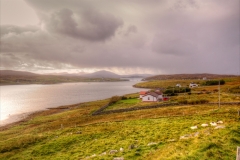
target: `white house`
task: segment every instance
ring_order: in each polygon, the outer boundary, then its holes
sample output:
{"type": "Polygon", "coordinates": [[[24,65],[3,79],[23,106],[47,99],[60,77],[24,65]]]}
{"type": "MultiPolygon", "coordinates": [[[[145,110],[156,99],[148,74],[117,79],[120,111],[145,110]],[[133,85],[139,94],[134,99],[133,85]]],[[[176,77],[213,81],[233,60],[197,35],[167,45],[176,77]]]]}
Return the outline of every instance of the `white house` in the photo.
{"type": "Polygon", "coordinates": [[[198,87],[198,84],[192,83],[190,83],[189,85],[189,89],[190,88],[198,87]]]}
{"type": "Polygon", "coordinates": [[[147,91],[140,91],[139,96],[139,97],[141,100],[143,96],[146,95],[147,91]]]}
{"type": "Polygon", "coordinates": [[[155,93],[157,92],[150,92],[146,93],[143,97],[142,95],[142,101],[145,102],[155,102],[163,99],[163,96],[161,92],[155,93]]]}
{"type": "Polygon", "coordinates": [[[181,84],[176,84],[176,87],[181,87],[181,84]]]}

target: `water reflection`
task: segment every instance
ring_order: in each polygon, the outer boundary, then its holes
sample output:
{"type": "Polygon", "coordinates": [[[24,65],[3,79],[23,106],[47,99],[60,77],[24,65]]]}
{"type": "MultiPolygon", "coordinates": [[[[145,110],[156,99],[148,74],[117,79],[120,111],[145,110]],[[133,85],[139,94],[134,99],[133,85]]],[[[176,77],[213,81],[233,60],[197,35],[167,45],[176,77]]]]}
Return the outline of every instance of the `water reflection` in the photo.
{"type": "Polygon", "coordinates": [[[83,83],[70,83],[50,85],[22,85],[0,86],[0,119],[1,124],[4,124],[18,120],[14,115],[23,114],[22,116],[26,116],[23,113],[36,111],[45,109],[51,107],[57,107],[63,105],[72,104],[89,101],[98,100],[108,98],[114,95],[120,95],[137,92],[142,89],[133,88],[132,85],[136,83],[136,80],[133,81],[119,82],[105,82],[83,83]]]}

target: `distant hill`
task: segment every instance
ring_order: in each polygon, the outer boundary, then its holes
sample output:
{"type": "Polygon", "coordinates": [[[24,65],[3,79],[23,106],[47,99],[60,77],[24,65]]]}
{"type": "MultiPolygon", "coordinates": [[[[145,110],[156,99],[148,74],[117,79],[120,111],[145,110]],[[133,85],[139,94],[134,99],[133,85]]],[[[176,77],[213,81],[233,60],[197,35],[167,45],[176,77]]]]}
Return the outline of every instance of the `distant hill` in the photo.
{"type": "Polygon", "coordinates": [[[154,75],[148,74],[132,74],[130,75],[121,75],[122,78],[144,78],[149,77],[154,75]]]}
{"type": "Polygon", "coordinates": [[[144,80],[148,80],[146,81],[153,80],[160,80],[175,79],[203,79],[205,77],[207,79],[212,79],[224,77],[236,77],[236,75],[226,75],[214,74],[202,73],[200,74],[180,74],[164,75],[158,75],[150,77],[145,78],[144,80]]]}
{"type": "Polygon", "coordinates": [[[49,75],[62,76],[71,76],[69,77],[74,76],[82,76],[88,73],[84,72],[72,73],[65,72],[61,72],[59,73],[48,73],[44,75],[49,75]]]}
{"type": "Polygon", "coordinates": [[[24,71],[20,71],[6,70],[0,70],[0,74],[1,78],[3,76],[37,76],[38,74],[33,73],[24,71]]]}
{"type": "Polygon", "coordinates": [[[98,71],[96,72],[83,75],[84,77],[91,78],[121,78],[121,76],[112,72],[107,71],[103,70],[102,71],[98,71]]]}
{"type": "Polygon", "coordinates": [[[35,76],[56,76],[73,77],[78,77],[95,78],[130,78],[144,78],[152,76],[153,75],[147,74],[137,74],[123,75],[119,75],[112,72],[103,70],[92,73],[81,72],[75,73],[62,72],[58,73],[54,73],[38,74],[33,73],[24,71],[20,71],[6,70],[0,70],[0,76],[35,76]]]}
{"type": "Polygon", "coordinates": [[[119,75],[109,71],[101,70],[103,71],[98,71],[93,73],[81,75],[84,77],[93,78],[143,78],[148,77],[153,75],[147,74],[139,74],[123,75],[119,75]]]}

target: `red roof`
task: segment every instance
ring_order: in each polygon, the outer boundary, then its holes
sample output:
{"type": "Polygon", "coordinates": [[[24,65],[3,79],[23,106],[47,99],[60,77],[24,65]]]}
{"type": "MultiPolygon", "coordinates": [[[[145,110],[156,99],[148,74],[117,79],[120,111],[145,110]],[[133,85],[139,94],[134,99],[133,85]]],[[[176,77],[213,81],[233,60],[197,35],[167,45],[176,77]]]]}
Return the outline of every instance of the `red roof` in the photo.
{"type": "Polygon", "coordinates": [[[147,92],[148,91],[140,91],[140,95],[145,95],[147,92]]]}
{"type": "Polygon", "coordinates": [[[159,93],[153,92],[148,92],[144,97],[148,95],[150,95],[157,98],[160,94],[161,96],[161,93],[157,92],[159,93]]]}

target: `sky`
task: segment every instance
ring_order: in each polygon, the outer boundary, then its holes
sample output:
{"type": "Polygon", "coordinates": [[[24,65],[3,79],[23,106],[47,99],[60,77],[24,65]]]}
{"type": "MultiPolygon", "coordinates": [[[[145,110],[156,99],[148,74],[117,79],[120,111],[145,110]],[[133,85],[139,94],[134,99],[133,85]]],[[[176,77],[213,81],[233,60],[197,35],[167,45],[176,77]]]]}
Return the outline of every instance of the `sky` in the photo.
{"type": "Polygon", "coordinates": [[[92,72],[102,70],[106,70],[121,74],[145,73],[154,74],[210,73],[221,74],[240,74],[240,0],[140,0],[123,0],[119,1],[111,0],[0,0],[0,35],[1,39],[0,43],[1,47],[0,58],[0,69],[5,69],[27,71],[39,73],[68,72],[92,72]]]}

